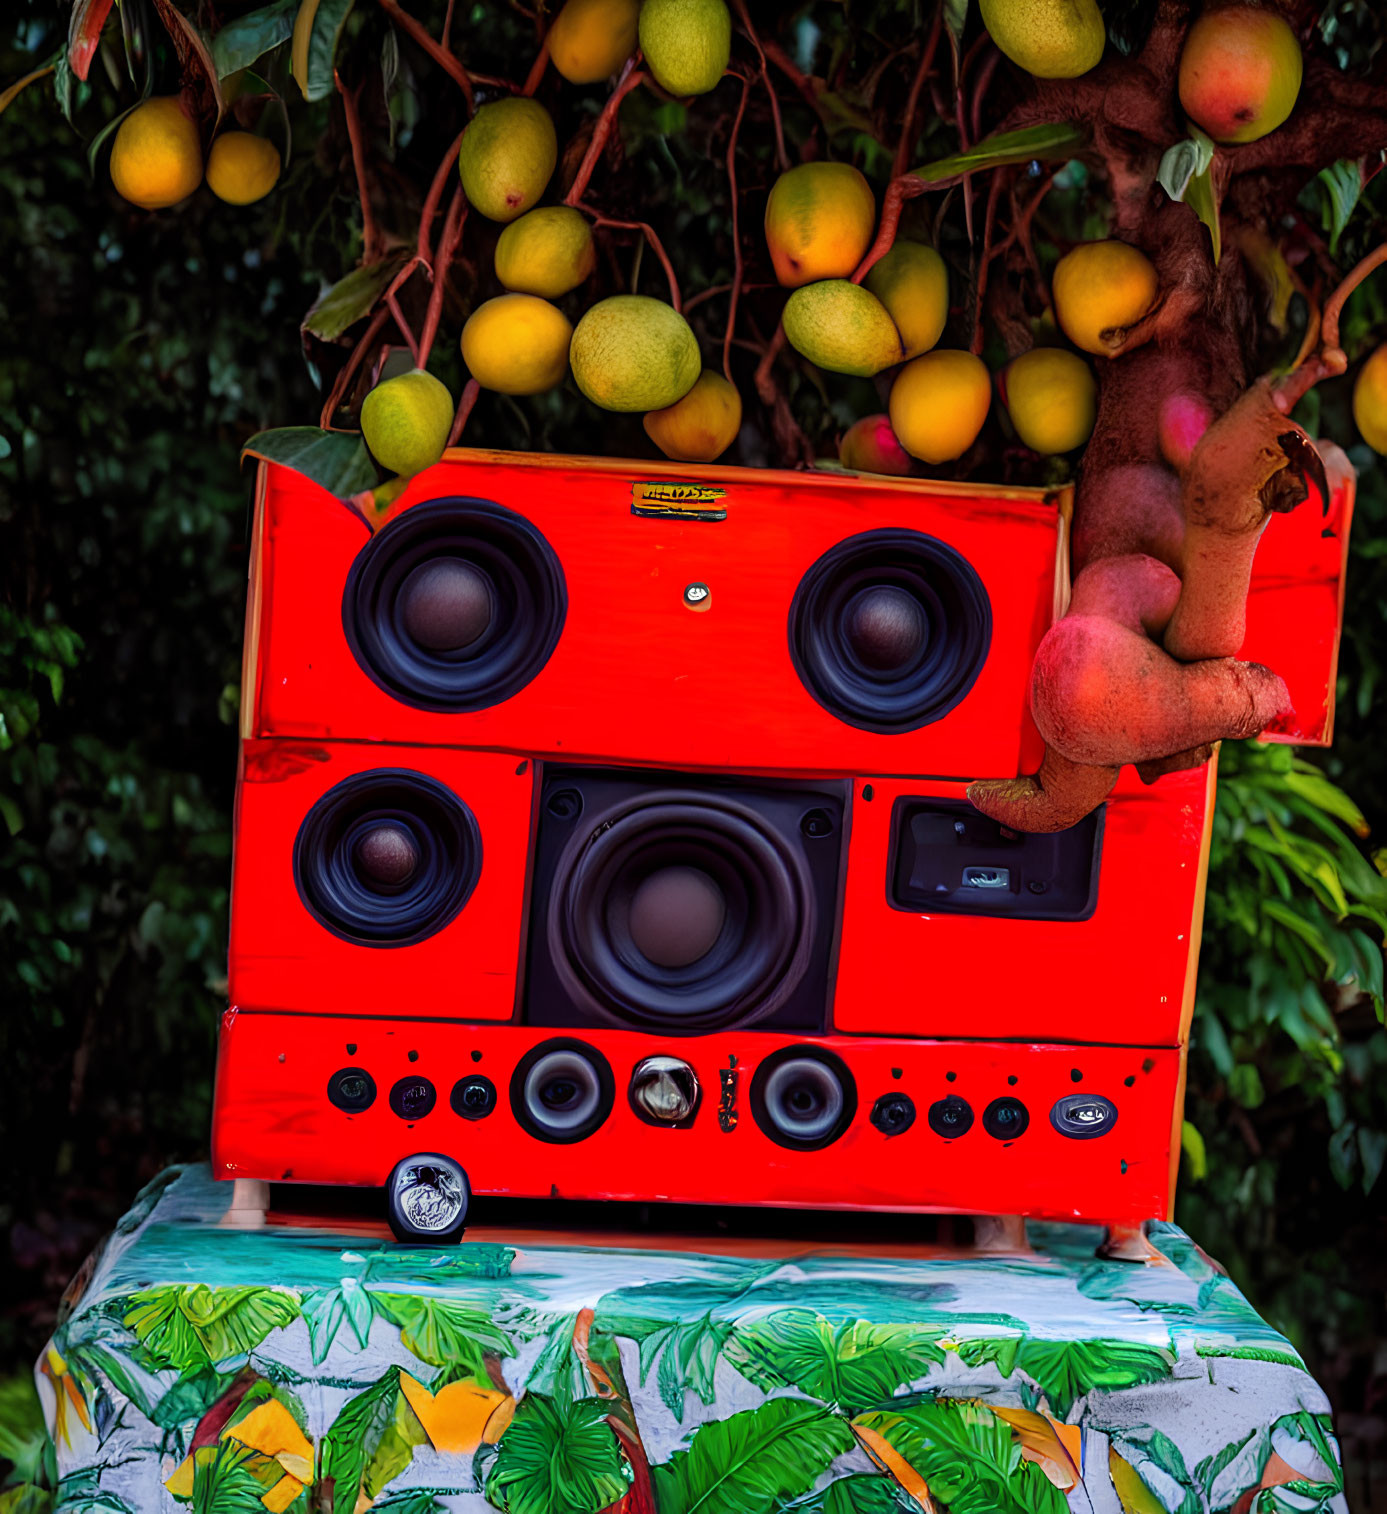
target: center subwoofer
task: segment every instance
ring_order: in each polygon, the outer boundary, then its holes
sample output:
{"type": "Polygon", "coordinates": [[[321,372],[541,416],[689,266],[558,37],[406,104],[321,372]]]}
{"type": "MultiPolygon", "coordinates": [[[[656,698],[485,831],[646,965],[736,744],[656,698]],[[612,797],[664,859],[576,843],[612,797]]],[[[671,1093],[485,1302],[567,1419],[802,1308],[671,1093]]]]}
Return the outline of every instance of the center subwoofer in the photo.
{"type": "Polygon", "coordinates": [[[555,1026],[618,1024],[685,1035],[747,1024],[815,1031],[823,1029],[836,928],[847,794],[845,784],[739,783],[675,774],[546,767],[540,797],[525,996],[528,1023],[555,1026]]]}
{"type": "Polygon", "coordinates": [[[520,515],[492,503],[473,499],[442,499],[415,506],[382,528],[359,553],[348,576],[342,600],[343,627],[352,653],[365,672],[398,700],[424,710],[457,713],[481,710],[511,697],[531,681],[549,659],[563,629],[567,605],[565,581],[557,556],[541,533],[520,515]]]}
{"type": "Polygon", "coordinates": [[[970,563],[952,547],[919,531],[883,528],[848,538],[821,556],[805,574],[796,591],[789,615],[789,650],[800,680],[819,703],[846,724],[884,734],[902,734],[942,718],[964,698],[982,670],[991,640],[991,605],[982,581],[970,563]]]}

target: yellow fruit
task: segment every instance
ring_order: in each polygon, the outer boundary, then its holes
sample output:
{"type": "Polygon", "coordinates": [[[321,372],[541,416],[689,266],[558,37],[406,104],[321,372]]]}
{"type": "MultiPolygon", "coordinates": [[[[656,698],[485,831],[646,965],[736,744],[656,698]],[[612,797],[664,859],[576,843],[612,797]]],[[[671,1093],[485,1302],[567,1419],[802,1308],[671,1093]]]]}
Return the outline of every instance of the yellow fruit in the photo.
{"type": "Polygon", "coordinates": [[[820,368],[867,378],[902,360],[904,352],[898,330],[882,302],[865,289],[846,280],[826,280],[797,289],[787,301],[781,318],[789,344],[820,368]]]}
{"type": "Polygon", "coordinates": [[[724,0],[644,0],[640,10],[638,34],[646,65],[657,82],[671,94],[680,97],[705,93],[715,88],[729,64],[731,40],[731,17],[724,0]]]}
{"type": "Polygon", "coordinates": [[[277,182],[282,166],[280,153],[270,141],[243,131],[227,131],[214,140],[208,159],[206,173],[209,188],[222,200],[233,205],[249,205],[267,195],[277,182]]]}
{"type": "Polygon", "coordinates": [[[572,327],[562,312],[544,300],[525,293],[511,293],[486,301],[472,312],[461,333],[461,354],[471,374],[483,388],[515,396],[542,393],[562,383],[567,367],[572,327]]]}
{"type": "Polygon", "coordinates": [[[1154,265],[1137,249],[1115,239],[1078,245],[1060,259],[1051,281],[1056,317],[1066,336],[1079,348],[1097,355],[1109,355],[1125,330],[1141,319],[1153,305],[1159,283],[1154,265]]]}
{"type": "Polygon", "coordinates": [[[863,282],[866,288],[881,300],[900,332],[906,357],[912,358],[934,347],[942,333],[948,314],[948,278],[944,261],[933,248],[919,243],[900,240],[870,269],[863,282]]]}
{"type": "Polygon", "coordinates": [[[1302,79],[1302,54],[1298,40],[1285,20],[1273,12],[1245,4],[1206,10],[1194,23],[1187,34],[1180,61],[1178,83],[1180,102],[1188,117],[1218,142],[1239,143],[1257,140],[1285,122],[1295,105],[1302,79]]]}
{"type": "Polygon", "coordinates": [[[559,73],[568,81],[577,84],[595,83],[610,77],[635,49],[640,0],[568,0],[550,28],[547,39],[551,60],[559,73]]]}
{"type": "Polygon", "coordinates": [[[852,165],[829,162],[804,163],[780,175],[771,190],[765,214],[765,234],[777,277],[782,285],[793,288],[827,278],[845,278],[852,274],[870,244],[876,212],[874,196],[864,176],[852,165]]]}
{"type": "Polygon", "coordinates": [[[510,97],[482,106],[466,129],[459,152],[459,167],[462,184],[470,204],[485,217],[498,222],[512,222],[535,204],[545,190],[557,161],[557,139],[552,119],[542,106],[527,97],[510,97]]]}
{"type": "Polygon", "coordinates": [[[1002,395],[1019,439],[1030,449],[1049,456],[1070,451],[1088,441],[1096,419],[1097,387],[1089,366],[1074,353],[1058,348],[1037,348],[1017,356],[1002,376],[1002,395]]]}
{"type": "Polygon", "coordinates": [[[110,161],[111,178],[117,193],[129,202],[147,210],[171,206],[190,195],[202,181],[203,165],[198,131],[176,96],[155,96],[135,107],[122,121],[115,134],[110,161]]]}
{"type": "Polygon", "coordinates": [[[847,429],[839,444],[839,459],[843,466],[854,471],[903,476],[911,471],[912,461],[895,435],[887,415],[877,414],[860,419],[847,429]]]}
{"type": "Polygon", "coordinates": [[[1356,425],[1363,439],[1377,452],[1387,454],[1387,343],[1376,349],[1363,365],[1355,382],[1353,394],[1353,412],[1356,425]]]}
{"type": "Polygon", "coordinates": [[[378,383],[362,404],[360,420],[363,436],[372,455],[384,468],[408,478],[437,462],[443,453],[454,414],[453,398],[444,384],[427,372],[416,369],[378,383]]]}
{"type": "Polygon", "coordinates": [[[1033,76],[1045,78],[1073,78],[1085,73],[1100,61],[1105,45],[1105,26],[1096,0],[979,0],[983,22],[996,46],[1009,58],[1033,76]]]}
{"type": "Polygon", "coordinates": [[[484,1389],[463,1381],[451,1383],[433,1393],[406,1372],[401,1371],[399,1378],[401,1392],[423,1427],[433,1446],[437,1451],[467,1454],[475,1452],[481,1444],[494,1443],[509,1421],[514,1402],[507,1393],[492,1389],[484,1389]]]}
{"type": "Polygon", "coordinates": [[[926,463],[939,464],[959,457],[973,444],[986,418],[991,400],[991,380],[983,362],[965,351],[936,350],[914,359],[902,369],[891,388],[889,407],[891,425],[903,448],[926,463]]]}
{"type": "Polygon", "coordinates": [[[629,412],[660,410],[672,405],[690,390],[699,377],[701,362],[697,340],[685,319],[668,304],[647,296],[619,295],[598,302],[585,313],[574,330],[570,355],[574,379],[590,401],[610,411],[629,412]]]}
{"type": "Polygon", "coordinates": [[[741,426],[742,406],[739,391],[722,376],[710,370],[704,370],[687,394],[671,406],[647,413],[643,422],[645,431],[668,458],[683,461],[710,462],[719,457],[736,438],[741,426]]]}
{"type": "Polygon", "coordinates": [[[566,206],[533,209],[507,226],[498,239],[495,254],[496,277],[506,289],[553,299],[567,293],[588,278],[595,265],[595,251],[590,226],[582,213],[566,206]]]}

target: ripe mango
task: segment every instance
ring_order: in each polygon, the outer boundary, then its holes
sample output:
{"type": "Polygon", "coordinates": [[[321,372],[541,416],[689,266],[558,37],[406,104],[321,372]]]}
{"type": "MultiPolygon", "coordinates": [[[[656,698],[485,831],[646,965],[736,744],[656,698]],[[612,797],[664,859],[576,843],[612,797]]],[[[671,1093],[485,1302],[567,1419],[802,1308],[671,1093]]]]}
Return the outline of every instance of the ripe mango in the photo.
{"type": "Polygon", "coordinates": [[[889,414],[893,431],[907,452],[927,463],[938,464],[958,458],[973,444],[985,421],[991,402],[991,379],[982,361],[968,352],[946,349],[929,352],[907,363],[896,378],[889,397],[889,414]]]}
{"type": "Polygon", "coordinates": [[[701,362],[697,340],[684,317],[663,301],[640,295],[618,295],[598,302],[583,315],[573,333],[570,357],[574,377],[583,393],[594,403],[611,411],[634,412],[665,409],[686,395],[700,376],[701,362]]]}
{"type": "Polygon", "coordinates": [[[1181,55],[1178,79],[1179,100],[1187,116],[1217,142],[1239,143],[1257,140],[1285,122],[1295,105],[1301,84],[1303,60],[1299,42],[1287,22],[1275,12],[1248,5],[1230,5],[1204,11],[1189,29],[1181,55]]]}
{"type": "Polygon", "coordinates": [[[1158,280],[1154,265],[1139,250],[1119,240],[1111,239],[1078,245],[1059,260],[1051,280],[1056,317],[1066,336],[1079,348],[1097,355],[1109,355],[1124,331],[1145,316],[1157,296],[1158,280]]]}
{"type": "Polygon", "coordinates": [[[509,395],[529,395],[548,391],[564,381],[573,327],[558,308],[531,294],[511,293],[488,300],[474,310],[463,327],[460,344],[464,362],[481,387],[509,395]]]}
{"type": "Polygon", "coordinates": [[[738,390],[720,374],[710,370],[704,370],[688,393],[671,406],[647,413],[643,421],[645,431],[667,457],[678,461],[711,462],[720,456],[735,439],[741,427],[742,404],[738,390]]]}
{"type": "Polygon", "coordinates": [[[1376,349],[1362,366],[1355,381],[1352,404],[1355,423],[1364,441],[1378,453],[1387,454],[1387,343],[1376,349]]]}
{"type": "Polygon", "coordinates": [[[899,239],[886,254],[870,269],[863,282],[865,287],[882,301],[900,332],[906,357],[913,358],[934,347],[943,331],[948,315],[948,283],[947,270],[940,256],[931,246],[899,239]]]}
{"type": "Polygon", "coordinates": [[[785,305],[782,320],[787,339],[792,347],[821,369],[868,378],[903,359],[904,355],[900,334],[882,302],[864,288],[842,279],[820,281],[795,290],[785,305]]]}
{"type": "Polygon", "coordinates": [[[850,277],[870,245],[876,211],[874,195],[864,176],[848,163],[816,162],[797,166],[780,175],[770,191],[765,216],[765,234],[777,278],[783,286],[795,288],[823,279],[850,277]]]}
{"type": "Polygon", "coordinates": [[[547,111],[533,99],[510,96],[482,106],[464,132],[459,153],[459,173],[469,203],[482,215],[497,222],[511,222],[531,208],[544,192],[557,162],[557,140],[553,122],[547,111]]]}
{"type": "Polygon", "coordinates": [[[495,254],[495,270],[498,279],[507,290],[555,299],[576,287],[592,273],[596,259],[592,233],[586,218],[579,211],[563,205],[533,209],[508,225],[498,237],[495,254]]]}
{"type": "Polygon", "coordinates": [[[1000,382],[1001,393],[1018,436],[1024,445],[1041,454],[1054,455],[1071,451],[1088,440],[1096,421],[1097,387],[1089,365],[1072,352],[1061,348],[1035,348],[1018,356],[1003,372],[1000,382]]]}
{"type": "Polygon", "coordinates": [[[854,471],[903,476],[911,471],[912,461],[892,429],[889,416],[877,414],[858,419],[844,434],[839,443],[839,459],[843,466],[854,471]]]}
{"type": "Polygon", "coordinates": [[[236,205],[246,205],[260,200],[272,190],[280,175],[282,164],[280,153],[272,142],[244,131],[225,131],[215,138],[207,161],[206,176],[209,188],[224,202],[236,205]]]}
{"type": "Polygon", "coordinates": [[[444,383],[425,371],[416,369],[378,383],[366,397],[361,409],[360,422],[364,439],[374,459],[392,473],[408,478],[437,462],[442,455],[454,415],[453,398],[444,383]]]}
{"type": "Polygon", "coordinates": [[[181,201],[196,190],[203,177],[203,164],[198,130],[176,96],[154,96],[135,107],[125,116],[115,134],[110,160],[110,172],[114,188],[126,201],[145,209],[163,208],[181,201]]]}
{"type": "Polygon", "coordinates": [[[567,0],[550,28],[546,38],[551,60],[562,77],[574,84],[590,84],[608,79],[636,48],[639,0],[567,0]]]}
{"type": "Polygon", "coordinates": [[[1105,45],[1105,26],[1096,0],[979,0],[983,23],[997,46],[1012,61],[1037,78],[1073,78],[1085,73],[1100,61],[1105,45]]]}
{"type": "Polygon", "coordinates": [[[729,63],[731,43],[731,17],[724,0],[645,0],[640,9],[638,35],[646,65],[657,82],[673,96],[683,97],[705,93],[717,87],[729,63]]]}

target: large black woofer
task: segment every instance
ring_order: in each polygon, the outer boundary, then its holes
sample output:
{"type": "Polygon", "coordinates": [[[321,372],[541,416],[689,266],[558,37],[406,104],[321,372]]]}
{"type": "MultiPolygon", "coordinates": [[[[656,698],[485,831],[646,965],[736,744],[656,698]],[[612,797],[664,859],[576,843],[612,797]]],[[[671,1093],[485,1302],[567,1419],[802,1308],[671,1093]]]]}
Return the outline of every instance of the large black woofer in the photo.
{"type": "Polygon", "coordinates": [[[511,697],[528,684],[549,660],[563,629],[567,606],[565,580],[557,556],[539,531],[518,514],[490,502],[467,498],[447,498],[416,505],[382,528],[360,552],[349,571],[342,602],[343,626],[352,653],[367,675],[401,702],[426,710],[454,713],[482,710],[511,697]]]}
{"type": "Polygon", "coordinates": [[[834,1142],[846,1130],[856,1111],[857,1096],[854,1079],[846,1064],[836,1054],[818,1047],[794,1046],[775,1052],[760,1063],[752,1079],[751,1108],[758,1127],[776,1144],[794,1150],[815,1150],[834,1142]]]}
{"type": "Polygon", "coordinates": [[[537,1138],[551,1143],[570,1144],[593,1134],[608,1118],[614,1104],[614,1082],[610,1065],[601,1053],[582,1042],[560,1038],[538,1044],[519,1062],[510,1082],[511,1109],[522,1128],[537,1138]]]}
{"type": "Polygon", "coordinates": [[[636,1025],[690,1031],[752,1022],[771,1014],[793,994],[806,973],[818,924],[812,888],[802,855],[736,795],[677,788],[654,788],[584,817],[583,827],[560,859],[552,885],[548,927],[549,956],[572,998],[617,1020],[636,1025]]]}
{"type": "Polygon", "coordinates": [[[982,669],[990,645],[992,608],[978,573],[956,550],[935,538],[907,529],[880,529],[848,538],[821,556],[803,576],[792,602],[789,618],[789,648],[797,673],[813,697],[838,719],[859,728],[885,734],[905,733],[942,718],[965,697],[982,669]]]}
{"type": "Polygon", "coordinates": [[[406,946],[428,938],[451,922],[464,906],[480,875],[482,856],[481,834],[471,810],[450,790],[428,776],[408,770],[378,769],[351,776],[320,797],[303,820],[293,850],[294,879],[305,908],[328,930],[358,944],[377,947],[406,946]]]}

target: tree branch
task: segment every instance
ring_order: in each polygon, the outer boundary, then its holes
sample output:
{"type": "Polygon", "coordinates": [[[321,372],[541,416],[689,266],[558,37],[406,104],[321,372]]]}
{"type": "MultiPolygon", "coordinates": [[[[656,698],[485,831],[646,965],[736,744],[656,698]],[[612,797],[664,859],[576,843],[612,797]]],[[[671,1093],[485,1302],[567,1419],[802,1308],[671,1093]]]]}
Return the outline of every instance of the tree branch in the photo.
{"type": "Polygon", "coordinates": [[[899,178],[906,172],[913,150],[915,137],[914,128],[920,94],[925,80],[931,69],[943,26],[944,0],[939,0],[930,32],[926,40],[907,101],[902,129],[893,161],[892,178],[899,178]]]}
{"type": "Polygon", "coordinates": [[[475,100],[471,80],[459,60],[448,50],[435,41],[424,26],[405,12],[397,0],[377,0],[380,6],[392,20],[398,25],[458,84],[464,95],[469,116],[475,113],[475,100]]]}
{"type": "Polygon", "coordinates": [[[1387,261],[1387,242],[1363,258],[1342,281],[1325,303],[1320,323],[1318,350],[1272,387],[1272,400],[1278,410],[1288,414],[1303,395],[1323,378],[1338,376],[1347,370],[1347,358],[1339,344],[1339,318],[1346,299],[1372,271],[1387,261]]]}
{"type": "MultiPolygon", "coordinates": [[[[732,383],[731,362],[731,349],[734,336],[739,295],[744,275],[744,259],[741,243],[735,157],[738,138],[750,91],[750,78],[742,75],[742,88],[738,106],[731,129],[726,157],[732,215],[732,233],[734,256],[734,270],[728,316],[723,343],[723,371],[728,383],[732,383]]],[[[744,10],[744,0],[739,0],[739,4],[744,10]]]]}
{"type": "Polygon", "coordinates": [[[374,220],[370,200],[365,149],[355,95],[346,89],[338,73],[334,69],[334,82],[342,99],[363,220],[363,244],[362,263],[369,264],[379,261],[384,252],[384,243],[374,220]]]}
{"type": "Polygon", "coordinates": [[[734,5],[740,22],[758,57],[760,75],[766,90],[772,115],[776,144],[777,164],[781,172],[786,171],[790,165],[785,145],[779,102],[769,77],[766,54],[750,17],[745,0],[734,0],[734,5]]]}
{"type": "Polygon", "coordinates": [[[621,101],[634,89],[647,80],[645,73],[634,66],[634,59],[628,59],[616,86],[606,102],[593,130],[592,138],[581,162],[573,183],[563,201],[569,207],[577,207],[585,194],[593,172],[614,127],[621,101]]]}
{"type": "Polygon", "coordinates": [[[682,311],[680,291],[673,267],[658,236],[650,225],[644,222],[619,220],[606,217],[592,207],[584,204],[573,206],[593,219],[595,228],[605,227],[619,229],[640,231],[662,264],[670,290],[671,304],[676,311],[682,311]]]}

